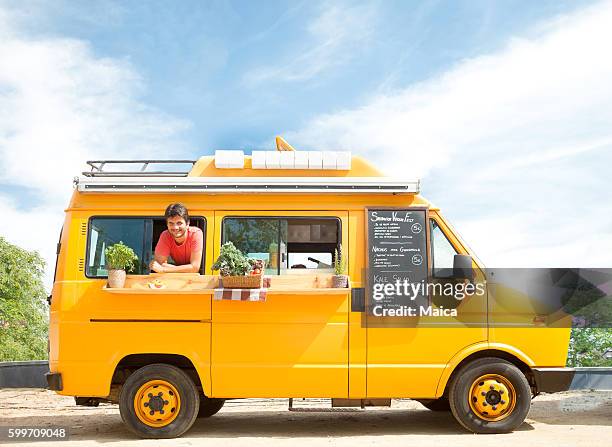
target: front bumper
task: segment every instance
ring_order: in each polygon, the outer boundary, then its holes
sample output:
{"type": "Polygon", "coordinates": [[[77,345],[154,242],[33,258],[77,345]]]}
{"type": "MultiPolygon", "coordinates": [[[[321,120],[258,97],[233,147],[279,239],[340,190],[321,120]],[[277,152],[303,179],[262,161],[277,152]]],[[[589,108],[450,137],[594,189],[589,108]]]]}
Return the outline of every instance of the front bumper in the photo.
{"type": "Polygon", "coordinates": [[[538,392],[554,393],[555,392],[566,391],[570,388],[575,372],[575,368],[532,368],[537,389],[538,392]]]}
{"type": "Polygon", "coordinates": [[[48,389],[55,391],[61,391],[63,390],[63,386],[61,373],[47,373],[45,374],[47,381],[48,385],[48,389]]]}

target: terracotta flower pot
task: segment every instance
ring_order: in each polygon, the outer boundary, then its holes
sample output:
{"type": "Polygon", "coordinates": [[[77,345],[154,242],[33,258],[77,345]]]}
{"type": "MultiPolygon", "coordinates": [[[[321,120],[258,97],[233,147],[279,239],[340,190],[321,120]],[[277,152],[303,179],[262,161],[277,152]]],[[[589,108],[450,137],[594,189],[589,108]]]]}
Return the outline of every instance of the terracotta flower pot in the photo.
{"type": "Polygon", "coordinates": [[[126,280],[126,274],[125,270],[109,269],[108,272],[108,287],[113,288],[123,288],[125,284],[126,280]]]}
{"type": "Polygon", "coordinates": [[[332,278],[332,287],[335,288],[347,288],[348,286],[348,279],[349,279],[348,275],[333,275],[332,278]]]}

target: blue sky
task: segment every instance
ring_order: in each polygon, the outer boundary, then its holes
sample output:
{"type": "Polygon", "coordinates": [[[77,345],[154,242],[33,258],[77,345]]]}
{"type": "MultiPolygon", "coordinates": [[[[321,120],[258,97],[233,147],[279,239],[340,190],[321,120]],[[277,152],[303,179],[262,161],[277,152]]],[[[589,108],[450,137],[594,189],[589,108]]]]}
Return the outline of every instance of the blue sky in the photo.
{"type": "Polygon", "coordinates": [[[23,19],[32,35],[72,37],[89,43],[96,56],[127,61],[142,78],[145,90],[141,100],[174,116],[188,120],[192,126],[183,135],[192,148],[207,152],[218,147],[250,147],[268,141],[274,133],[298,128],[316,115],[359,106],[375,92],[388,92],[434,76],[464,59],[497,50],[512,35],[530,32],[530,27],[542,19],[576,9],[587,2],[573,1],[423,1],[325,2],[307,1],[221,1],[59,2],[55,8],[43,2],[14,2],[16,9],[32,16],[32,20],[23,19]],[[286,72],[274,76],[275,68],[286,72]],[[264,79],[256,80],[258,72],[264,79]]]}
{"type": "Polygon", "coordinates": [[[274,134],[284,135],[298,149],[348,149],[372,159],[391,174],[422,177],[425,195],[442,208],[488,265],[599,265],[610,262],[612,218],[606,168],[611,163],[612,118],[609,48],[612,8],[609,2],[563,1],[453,1],[224,2],[0,1],[0,211],[16,219],[43,219],[51,230],[33,238],[24,237],[12,224],[0,225],[0,233],[12,241],[41,252],[50,261],[72,177],[80,172],[86,159],[110,157],[140,158],[157,156],[194,158],[221,148],[272,148],[274,134]]]}

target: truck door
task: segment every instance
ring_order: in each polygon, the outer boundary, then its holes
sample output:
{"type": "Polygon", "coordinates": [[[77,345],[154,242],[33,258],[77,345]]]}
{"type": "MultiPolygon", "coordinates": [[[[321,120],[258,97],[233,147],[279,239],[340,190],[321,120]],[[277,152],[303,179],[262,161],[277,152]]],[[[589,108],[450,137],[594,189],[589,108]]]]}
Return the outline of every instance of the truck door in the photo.
{"type": "MultiPolygon", "coordinates": [[[[459,301],[454,297],[438,293],[441,289],[435,289],[429,296],[429,303],[433,309],[457,309],[458,316],[419,316],[412,318],[400,317],[403,321],[387,326],[368,323],[367,332],[367,396],[372,398],[379,397],[418,397],[429,398],[434,397],[439,380],[446,365],[454,355],[471,344],[486,340],[487,336],[486,307],[486,293],[482,296],[472,296],[459,301]]],[[[435,212],[426,212],[427,230],[427,259],[429,275],[428,283],[444,285],[458,282],[449,277],[452,271],[454,253],[466,253],[459,241],[454,237],[440,216],[435,212]]]]}
{"type": "Polygon", "coordinates": [[[211,381],[214,397],[348,397],[348,318],[350,295],[350,289],[324,289],[332,273],[331,265],[334,251],[341,242],[348,257],[348,213],[344,211],[265,212],[253,211],[226,211],[215,213],[215,259],[223,242],[232,241],[244,254],[266,260],[266,273],[271,279],[271,286],[267,291],[264,301],[213,300],[212,311],[211,381]]]}

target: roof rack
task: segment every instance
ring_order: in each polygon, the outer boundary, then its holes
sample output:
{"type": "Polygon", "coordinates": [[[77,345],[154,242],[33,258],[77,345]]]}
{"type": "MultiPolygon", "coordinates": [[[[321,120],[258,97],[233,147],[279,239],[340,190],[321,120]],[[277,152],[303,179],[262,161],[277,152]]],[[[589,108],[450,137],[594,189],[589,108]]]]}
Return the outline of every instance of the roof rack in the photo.
{"type": "Polygon", "coordinates": [[[197,160],[95,160],[86,162],[92,169],[81,173],[87,177],[187,177],[197,160]],[[156,164],[190,164],[189,170],[165,171],[147,171],[148,166],[156,164]],[[115,168],[119,165],[125,164],[137,164],[141,165],[138,170],[112,171],[105,171],[104,168],[111,164],[115,168]]]}

